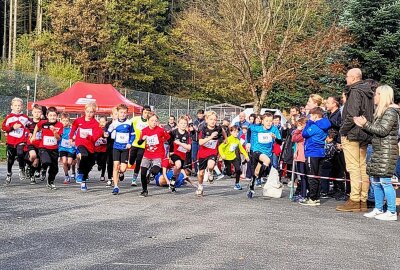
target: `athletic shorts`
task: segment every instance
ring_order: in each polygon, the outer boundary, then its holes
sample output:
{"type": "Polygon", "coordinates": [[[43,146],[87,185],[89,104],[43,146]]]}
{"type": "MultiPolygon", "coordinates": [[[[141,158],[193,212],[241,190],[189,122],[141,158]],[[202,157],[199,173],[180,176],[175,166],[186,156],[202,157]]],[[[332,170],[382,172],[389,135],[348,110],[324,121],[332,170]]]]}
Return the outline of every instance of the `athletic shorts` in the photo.
{"type": "Polygon", "coordinates": [[[207,167],[208,160],[212,160],[216,162],[214,163],[217,163],[218,159],[217,155],[212,155],[206,158],[201,158],[198,160],[198,164],[199,170],[205,170],[207,167]]]}
{"type": "Polygon", "coordinates": [[[75,159],[76,158],[76,154],[74,153],[73,153],[66,151],[60,151],[59,153],[59,157],[64,157],[71,158],[75,159]]]}
{"type": "MultiPolygon", "coordinates": [[[[264,153],[259,152],[261,151],[255,151],[257,152],[253,152],[252,156],[254,163],[258,162],[259,163],[262,165],[264,164],[262,163],[264,162],[260,161],[260,156],[264,153]]],[[[272,158],[266,155],[271,161],[272,159],[272,158]]]]}
{"type": "Polygon", "coordinates": [[[143,157],[142,161],[140,166],[148,169],[153,166],[159,166],[157,167],[161,168],[162,159],[160,158],[153,159],[149,159],[145,157],[143,157]]]}
{"type": "Polygon", "coordinates": [[[120,149],[113,149],[113,161],[118,161],[122,163],[128,164],[128,159],[129,153],[128,149],[118,150],[120,149]]]}
{"type": "Polygon", "coordinates": [[[183,160],[177,155],[174,154],[170,156],[170,158],[175,165],[175,162],[179,160],[181,161],[181,165],[183,166],[184,164],[184,160],[183,160]]]}

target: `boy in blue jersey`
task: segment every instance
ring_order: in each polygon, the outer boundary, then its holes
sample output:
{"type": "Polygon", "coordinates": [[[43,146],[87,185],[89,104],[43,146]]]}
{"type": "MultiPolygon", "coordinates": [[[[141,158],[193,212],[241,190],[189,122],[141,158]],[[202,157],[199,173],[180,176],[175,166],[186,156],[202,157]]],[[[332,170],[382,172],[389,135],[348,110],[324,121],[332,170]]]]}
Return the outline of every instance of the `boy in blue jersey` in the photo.
{"type": "MultiPolygon", "coordinates": [[[[324,111],[319,106],[310,110],[310,118],[307,122],[302,132],[302,135],[305,139],[304,150],[306,161],[306,171],[307,175],[321,176],[322,162],[325,156],[325,141],[328,134],[328,130],[331,126],[330,122],[327,118],[323,117],[324,111]]],[[[299,203],[303,205],[315,206],[320,205],[320,179],[315,177],[308,176],[309,195],[309,199],[299,203]]]]}
{"type": "Polygon", "coordinates": [[[63,165],[63,169],[65,174],[64,182],[62,183],[67,184],[71,183],[70,182],[69,170],[70,170],[74,160],[76,157],[76,151],[75,147],[70,144],[69,140],[69,136],[71,128],[70,123],[70,117],[68,113],[62,113],[61,116],[61,123],[62,123],[64,127],[59,144],[59,155],[63,165]]]}
{"type": "Polygon", "coordinates": [[[113,148],[113,159],[114,163],[113,176],[114,188],[112,194],[116,195],[119,193],[119,189],[118,185],[119,181],[123,179],[124,172],[126,171],[128,162],[128,152],[131,147],[134,140],[135,136],[134,130],[131,124],[131,121],[127,119],[128,108],[125,104],[121,104],[117,106],[118,115],[118,119],[113,121],[105,132],[104,137],[109,137],[115,130],[115,138],[113,148]]]}
{"type": "Polygon", "coordinates": [[[275,140],[281,140],[281,136],[279,131],[276,127],[272,125],[273,120],[273,116],[271,113],[267,113],[262,116],[262,125],[259,126],[255,125],[250,125],[249,129],[251,133],[252,141],[252,145],[248,144],[245,148],[252,149],[253,153],[252,155],[254,170],[254,174],[247,194],[248,198],[252,198],[254,194],[254,187],[256,179],[262,174],[264,170],[268,168],[271,163],[272,157],[272,153],[273,145],[275,140]]]}

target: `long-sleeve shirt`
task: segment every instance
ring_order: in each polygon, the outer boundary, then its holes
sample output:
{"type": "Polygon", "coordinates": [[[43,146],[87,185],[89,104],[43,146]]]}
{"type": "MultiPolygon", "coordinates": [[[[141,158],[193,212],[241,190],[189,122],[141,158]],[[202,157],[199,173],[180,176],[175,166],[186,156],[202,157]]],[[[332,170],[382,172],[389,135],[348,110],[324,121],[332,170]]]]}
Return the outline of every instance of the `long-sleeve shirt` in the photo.
{"type": "Polygon", "coordinates": [[[75,153],[75,147],[69,143],[69,136],[71,129],[71,127],[64,127],[63,134],[62,132],[61,138],[59,142],[59,152],[63,151],[64,152],[75,153]]]}
{"type": "Polygon", "coordinates": [[[158,126],[157,126],[152,129],[149,127],[144,128],[141,133],[141,136],[139,141],[142,141],[144,136],[146,136],[145,141],[146,141],[145,148],[144,157],[150,159],[164,158],[165,154],[165,151],[164,144],[170,137],[170,135],[162,128],[158,126]]]}
{"type": "Polygon", "coordinates": [[[55,137],[54,132],[55,131],[60,135],[60,137],[63,132],[63,127],[62,123],[58,122],[52,123],[47,120],[41,120],[37,125],[38,130],[42,130],[42,138],[39,147],[40,148],[48,149],[53,150],[58,149],[58,139],[55,137]]]}
{"type": "Polygon", "coordinates": [[[116,149],[121,150],[128,149],[125,147],[129,144],[132,145],[135,139],[135,131],[132,125],[130,120],[126,119],[122,120],[118,119],[113,121],[110,125],[107,130],[107,131],[110,137],[115,130],[115,138],[113,148],[116,149]]]}
{"type": "Polygon", "coordinates": [[[244,155],[247,160],[248,156],[248,155],[246,151],[241,144],[239,139],[231,135],[227,138],[227,143],[221,143],[218,148],[220,155],[226,160],[231,161],[229,160],[234,160],[236,157],[236,150],[239,146],[239,151],[244,155]]]}
{"type": "Polygon", "coordinates": [[[84,116],[79,118],[78,118],[73,121],[71,131],[69,135],[70,140],[71,138],[72,140],[76,133],[75,143],[76,147],[83,146],[91,153],[94,153],[94,148],[95,142],[103,135],[103,130],[99,126],[99,124],[96,119],[92,118],[90,121],[86,121],[84,116]]]}
{"type": "Polygon", "coordinates": [[[2,130],[7,133],[6,143],[14,147],[19,144],[24,143],[26,143],[27,140],[26,127],[30,121],[27,115],[21,113],[17,114],[18,113],[11,112],[11,113],[7,115],[3,122],[2,126],[2,130]],[[14,124],[20,124],[21,126],[20,128],[16,129],[13,128],[14,124]]]}
{"type": "Polygon", "coordinates": [[[272,155],[273,144],[275,140],[276,139],[281,141],[281,135],[278,129],[274,126],[272,126],[268,129],[261,125],[251,125],[248,130],[251,130],[251,136],[253,136],[252,143],[251,147],[254,152],[258,151],[268,156],[269,157],[273,156],[272,155]],[[271,135],[273,134],[275,135],[275,139],[271,135]]]}

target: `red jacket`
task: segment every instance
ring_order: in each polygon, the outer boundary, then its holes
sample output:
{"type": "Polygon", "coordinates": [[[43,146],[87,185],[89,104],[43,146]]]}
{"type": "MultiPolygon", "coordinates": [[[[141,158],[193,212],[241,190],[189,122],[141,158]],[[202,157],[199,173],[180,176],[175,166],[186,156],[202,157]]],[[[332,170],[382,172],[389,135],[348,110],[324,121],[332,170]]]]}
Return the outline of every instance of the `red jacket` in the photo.
{"type": "Polygon", "coordinates": [[[146,136],[146,143],[145,148],[144,157],[150,159],[155,159],[159,158],[161,159],[165,157],[165,151],[164,144],[170,137],[170,135],[162,128],[158,126],[157,126],[153,129],[147,127],[143,129],[141,135],[140,140],[142,140],[143,136],[146,136]]]}
{"type": "Polygon", "coordinates": [[[299,130],[297,129],[293,131],[292,136],[292,142],[296,143],[296,150],[294,154],[294,160],[297,161],[301,162],[305,162],[304,145],[304,138],[302,135],[302,130],[299,130]]]}
{"type": "Polygon", "coordinates": [[[2,126],[2,130],[6,132],[7,136],[6,143],[14,147],[19,144],[26,143],[27,141],[26,126],[28,125],[30,121],[27,115],[20,113],[22,114],[16,114],[12,112],[8,115],[7,115],[3,122],[2,126]],[[13,127],[14,123],[15,124],[19,124],[22,126],[14,131],[13,127]]]}
{"type": "Polygon", "coordinates": [[[94,153],[95,146],[95,142],[103,135],[103,130],[99,126],[99,124],[97,120],[93,118],[87,122],[84,116],[79,118],[78,118],[73,121],[69,137],[72,140],[75,135],[75,143],[76,147],[80,146],[84,146],[90,153],[94,153]]]}

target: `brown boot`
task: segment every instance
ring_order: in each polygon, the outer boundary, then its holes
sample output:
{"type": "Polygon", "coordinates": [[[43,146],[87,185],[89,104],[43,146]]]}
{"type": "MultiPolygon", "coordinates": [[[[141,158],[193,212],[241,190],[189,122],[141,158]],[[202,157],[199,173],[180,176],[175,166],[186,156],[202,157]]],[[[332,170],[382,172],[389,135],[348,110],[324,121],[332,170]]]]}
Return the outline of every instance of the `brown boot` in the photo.
{"type": "Polygon", "coordinates": [[[361,200],[360,205],[360,211],[363,212],[367,212],[368,211],[367,202],[362,202],[361,200]]]}
{"type": "Polygon", "coordinates": [[[360,206],[360,202],[355,202],[349,199],[343,204],[336,207],[337,212],[338,211],[349,212],[360,212],[361,210],[360,206]]]}

